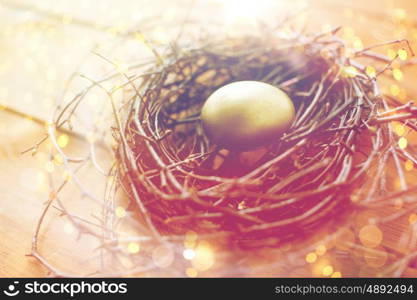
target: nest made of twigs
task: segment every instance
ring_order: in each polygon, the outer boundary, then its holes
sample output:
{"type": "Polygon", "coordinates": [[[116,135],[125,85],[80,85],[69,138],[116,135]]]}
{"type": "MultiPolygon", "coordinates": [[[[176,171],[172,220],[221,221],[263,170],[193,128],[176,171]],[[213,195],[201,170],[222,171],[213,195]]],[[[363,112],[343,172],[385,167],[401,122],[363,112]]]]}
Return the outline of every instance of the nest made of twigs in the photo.
{"type": "MultiPolygon", "coordinates": [[[[218,41],[194,48],[172,48],[169,54],[158,58],[150,69],[141,76],[141,83],[130,83],[134,92],[125,115],[125,122],[117,136],[118,143],[119,173],[131,199],[137,204],[149,225],[161,234],[182,234],[190,230],[205,233],[227,232],[235,240],[258,240],[267,237],[275,242],[305,235],[324,222],[343,218],[353,205],[351,199],[353,189],[359,188],[363,198],[379,197],[375,188],[365,189],[361,179],[377,165],[385,149],[394,143],[390,127],[380,117],[381,112],[399,104],[393,99],[380,96],[376,78],[366,73],[364,67],[345,55],[346,45],[331,33],[311,36],[295,35],[291,37],[248,37],[218,41]],[[209,141],[201,128],[199,113],[204,102],[211,93],[225,84],[241,80],[255,80],[269,83],[285,91],[292,99],[296,108],[296,117],[290,129],[268,146],[251,152],[237,153],[221,149],[209,141]]],[[[372,186],[379,186],[380,177],[375,176],[372,186]]],[[[370,54],[362,50],[357,56],[370,54]]]]}

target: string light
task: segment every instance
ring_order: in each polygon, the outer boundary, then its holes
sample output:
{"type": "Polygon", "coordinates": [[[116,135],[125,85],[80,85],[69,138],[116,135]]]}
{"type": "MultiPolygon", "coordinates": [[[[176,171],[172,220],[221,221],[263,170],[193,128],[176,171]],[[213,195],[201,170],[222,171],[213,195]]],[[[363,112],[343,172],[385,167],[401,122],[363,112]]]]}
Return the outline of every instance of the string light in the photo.
{"type": "Polygon", "coordinates": [[[403,74],[401,70],[396,68],[396,69],[393,70],[393,76],[395,80],[399,81],[403,79],[403,74]]]}
{"type": "Polygon", "coordinates": [[[60,154],[56,154],[55,156],[54,154],[53,161],[56,165],[62,165],[64,161],[61,155],[60,154]]]}
{"type": "Polygon", "coordinates": [[[360,229],[359,234],[359,238],[361,242],[365,247],[374,248],[380,245],[382,241],[383,237],[383,234],[381,230],[375,225],[365,225],[360,229]]]}
{"type": "Polygon", "coordinates": [[[324,255],[326,253],[327,249],[325,245],[318,245],[315,252],[316,252],[317,255],[324,255]]]}
{"type": "Polygon", "coordinates": [[[193,278],[197,277],[198,275],[198,271],[194,268],[187,268],[185,272],[188,277],[193,278]]]}
{"type": "Polygon", "coordinates": [[[353,66],[347,66],[342,69],[342,74],[346,77],[350,77],[352,78],[358,75],[358,70],[353,66]]]}
{"type": "Polygon", "coordinates": [[[412,161],[408,159],[405,163],[405,165],[404,166],[406,171],[412,171],[414,169],[414,165],[413,161],[412,161]]]}
{"type": "Polygon", "coordinates": [[[191,260],[195,258],[196,254],[194,250],[192,249],[185,249],[183,252],[183,257],[188,260],[191,260]]]}
{"type": "Polygon", "coordinates": [[[323,268],[322,272],[323,276],[330,276],[333,272],[333,267],[331,265],[327,265],[323,268]]]}
{"type": "Polygon", "coordinates": [[[140,245],[138,243],[134,242],[130,242],[127,247],[127,251],[132,254],[137,254],[140,250],[140,245]]]}
{"type": "Polygon", "coordinates": [[[417,214],[415,213],[411,213],[409,216],[408,221],[410,225],[415,225],[417,222],[417,214]]]}
{"type": "Polygon", "coordinates": [[[334,272],[331,276],[331,278],[341,278],[342,276],[341,272],[338,271],[334,272]]]}
{"type": "Polygon", "coordinates": [[[211,268],[213,265],[215,261],[214,253],[211,248],[211,247],[208,243],[203,241],[204,242],[200,242],[200,243],[196,249],[196,254],[193,260],[192,259],[192,264],[194,268],[200,271],[205,271],[211,268]]]}
{"type": "Polygon", "coordinates": [[[371,66],[367,66],[365,70],[366,74],[370,77],[372,78],[376,77],[376,70],[375,68],[371,66]]]}
{"type": "Polygon", "coordinates": [[[196,232],[192,231],[188,231],[185,236],[184,245],[187,248],[194,248],[196,244],[198,238],[198,234],[196,232]]]}
{"type": "Polygon", "coordinates": [[[62,134],[58,137],[57,142],[57,143],[60,148],[64,148],[68,145],[69,141],[69,136],[66,134],[62,134]]]}
{"type": "Polygon", "coordinates": [[[407,51],[404,49],[399,49],[397,55],[398,53],[398,57],[402,60],[403,60],[403,61],[407,59],[408,55],[407,51]]]}
{"type": "Polygon", "coordinates": [[[307,263],[314,263],[317,259],[317,254],[313,252],[307,254],[305,259],[307,263]]]}
{"type": "Polygon", "coordinates": [[[405,126],[401,124],[397,124],[394,128],[397,135],[399,136],[403,136],[405,133],[405,126]]]}
{"type": "Polygon", "coordinates": [[[118,206],[115,210],[116,217],[120,218],[124,218],[126,215],[126,211],[124,207],[119,206],[119,208],[118,206]]]}
{"type": "Polygon", "coordinates": [[[400,89],[398,85],[394,84],[393,83],[390,87],[390,91],[393,96],[398,96],[400,93],[400,89]]]}
{"type": "Polygon", "coordinates": [[[388,59],[392,60],[396,58],[395,57],[397,56],[397,53],[394,51],[396,50],[390,49],[387,50],[387,55],[388,59]]]}
{"type": "Polygon", "coordinates": [[[401,137],[398,141],[398,145],[400,149],[404,149],[407,148],[408,141],[407,140],[405,137],[401,137]]]}

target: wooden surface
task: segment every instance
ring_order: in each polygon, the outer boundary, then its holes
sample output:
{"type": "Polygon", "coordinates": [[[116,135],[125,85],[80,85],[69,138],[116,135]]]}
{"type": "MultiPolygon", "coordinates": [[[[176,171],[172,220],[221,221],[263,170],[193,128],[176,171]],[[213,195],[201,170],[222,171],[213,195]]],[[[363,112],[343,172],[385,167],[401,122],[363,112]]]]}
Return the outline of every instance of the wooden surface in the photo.
{"type": "MultiPolygon", "coordinates": [[[[163,26],[164,22],[179,24],[186,16],[190,1],[143,0],[139,1],[53,1],[0,1],[0,59],[0,103],[44,120],[49,119],[55,106],[55,100],[63,90],[67,78],[76,70],[78,63],[87,57],[89,61],[84,71],[93,76],[103,71],[100,63],[95,64],[90,52],[95,45],[104,45],[101,50],[116,60],[128,59],[125,52],[116,50],[111,47],[118,31],[137,23],[163,42],[172,39],[163,26]]],[[[45,128],[29,119],[20,117],[7,111],[0,111],[0,276],[7,277],[30,276],[46,276],[48,271],[32,258],[24,255],[30,253],[31,240],[37,222],[49,195],[45,166],[48,160],[47,148],[42,148],[36,156],[20,153],[42,138],[45,128]]],[[[365,43],[407,37],[417,41],[417,31],[400,31],[391,25],[393,10],[399,18],[404,13],[417,21],[415,1],[323,1],[314,1],[315,5],[312,9],[311,22],[318,29],[339,25],[349,27],[348,34],[353,30],[365,43]]],[[[69,273],[82,274],[93,273],[98,267],[98,259],[91,259],[86,253],[93,252],[97,244],[93,239],[83,238],[77,241],[75,233],[57,213],[47,219],[48,229],[42,233],[42,251],[48,255],[49,259],[69,273]]],[[[205,0],[195,4],[193,18],[209,25],[218,9],[219,1],[205,0]]],[[[408,223],[397,222],[387,226],[383,246],[401,253],[396,240],[401,232],[407,229],[408,223]]],[[[416,94],[417,88],[414,81],[415,69],[405,72],[405,79],[399,83],[411,97],[416,94]]],[[[70,208],[88,215],[94,214],[99,208],[93,204],[86,205],[75,196],[70,208]]],[[[92,171],[88,175],[90,187],[99,194],[104,188],[105,178],[92,171]]],[[[83,143],[71,138],[66,151],[78,154],[82,152],[83,143]]],[[[144,48],[142,53],[136,52],[130,55],[136,59],[148,54],[144,48]]],[[[408,268],[405,276],[417,276],[417,272],[408,268]]],[[[108,154],[104,151],[100,156],[105,163],[108,154]]],[[[289,4],[282,8],[293,9],[289,4]]],[[[72,92],[78,92],[77,85],[72,92]]]]}

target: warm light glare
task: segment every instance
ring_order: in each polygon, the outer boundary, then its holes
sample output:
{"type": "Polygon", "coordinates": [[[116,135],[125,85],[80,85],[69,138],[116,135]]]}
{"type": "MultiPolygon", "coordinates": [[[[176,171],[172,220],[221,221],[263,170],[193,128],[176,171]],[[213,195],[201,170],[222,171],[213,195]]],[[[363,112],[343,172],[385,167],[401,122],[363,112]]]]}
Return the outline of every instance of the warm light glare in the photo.
{"type": "Polygon", "coordinates": [[[400,124],[399,124],[395,126],[395,131],[398,136],[403,136],[405,133],[405,129],[404,125],[400,124]]]}
{"type": "Polygon", "coordinates": [[[317,254],[313,252],[307,254],[305,259],[307,263],[314,263],[317,259],[317,254]]]}
{"type": "Polygon", "coordinates": [[[406,60],[408,56],[408,54],[406,50],[404,49],[399,49],[398,52],[398,57],[402,60],[406,60]]]}
{"type": "Polygon", "coordinates": [[[393,96],[399,96],[400,94],[400,89],[398,85],[394,84],[393,83],[390,87],[390,91],[393,96]]]}
{"type": "Polygon", "coordinates": [[[373,248],[379,246],[381,243],[383,238],[383,234],[381,230],[375,225],[364,225],[359,232],[359,238],[362,244],[366,247],[373,248]]]}
{"type": "Polygon", "coordinates": [[[192,249],[186,249],[183,251],[183,255],[185,259],[190,260],[194,259],[196,255],[195,251],[192,249]]]}
{"type": "Polygon", "coordinates": [[[410,213],[408,220],[410,225],[415,225],[417,222],[417,215],[416,213],[412,213],[411,215],[410,213]]]}
{"type": "Polygon", "coordinates": [[[316,250],[316,254],[319,255],[323,255],[325,254],[327,250],[325,245],[320,245],[318,246],[317,246],[316,250]]]}
{"type": "Polygon", "coordinates": [[[128,244],[127,249],[129,253],[134,254],[138,253],[140,250],[140,246],[139,244],[135,242],[132,242],[128,244]]]}
{"type": "Polygon", "coordinates": [[[408,141],[407,140],[405,137],[401,137],[398,142],[398,145],[400,149],[404,149],[407,148],[408,141]]]}
{"type": "Polygon", "coordinates": [[[198,273],[196,269],[192,268],[187,268],[186,271],[186,275],[191,278],[193,278],[197,277],[198,273]]]}
{"type": "Polygon", "coordinates": [[[120,206],[115,209],[115,213],[118,218],[122,218],[126,216],[126,210],[122,207],[120,206]]]}
{"type": "Polygon", "coordinates": [[[57,142],[59,146],[59,147],[64,148],[68,145],[69,141],[69,138],[67,134],[62,134],[58,137],[57,142]]]}
{"type": "Polygon", "coordinates": [[[398,81],[402,80],[403,76],[403,74],[401,70],[399,69],[394,69],[393,71],[393,75],[394,79],[396,79],[398,81]]]}
{"type": "Polygon", "coordinates": [[[376,70],[375,68],[371,66],[367,66],[365,71],[368,76],[372,78],[376,77],[376,70]]]}
{"type": "Polygon", "coordinates": [[[347,66],[343,68],[342,73],[345,77],[350,77],[352,78],[358,75],[358,70],[353,66],[347,66]]]}
{"type": "Polygon", "coordinates": [[[414,168],[414,164],[411,160],[407,160],[405,163],[405,167],[404,165],[406,171],[412,171],[414,168]]]}
{"type": "Polygon", "coordinates": [[[330,276],[333,272],[333,267],[330,265],[328,265],[324,267],[322,272],[323,276],[330,276]]]}
{"type": "Polygon", "coordinates": [[[214,253],[209,244],[205,242],[201,242],[197,248],[196,249],[195,256],[193,260],[192,259],[192,264],[194,268],[200,271],[205,271],[211,268],[213,265],[215,261],[214,253]]]}

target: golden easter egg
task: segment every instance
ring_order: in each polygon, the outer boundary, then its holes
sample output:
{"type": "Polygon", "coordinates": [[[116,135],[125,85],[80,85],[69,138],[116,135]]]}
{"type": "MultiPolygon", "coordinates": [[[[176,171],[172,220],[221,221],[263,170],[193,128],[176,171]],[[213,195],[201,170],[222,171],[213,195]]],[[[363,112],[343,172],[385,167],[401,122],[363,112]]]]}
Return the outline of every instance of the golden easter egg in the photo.
{"type": "Polygon", "coordinates": [[[295,113],[294,105],[288,95],[277,87],[263,82],[255,81],[238,81],[226,85],[213,92],[208,98],[202,107],[201,116],[202,125],[205,133],[212,142],[224,148],[236,151],[246,151],[277,141],[280,137],[289,127],[294,119],[295,113]]]}

